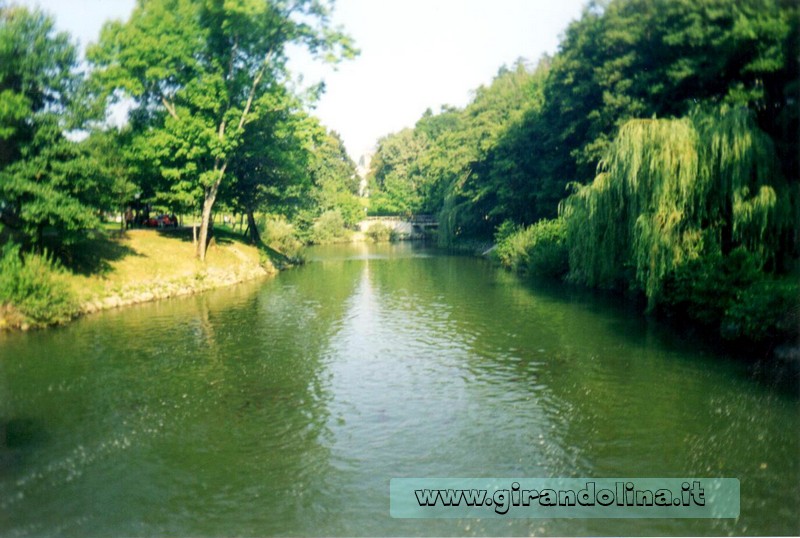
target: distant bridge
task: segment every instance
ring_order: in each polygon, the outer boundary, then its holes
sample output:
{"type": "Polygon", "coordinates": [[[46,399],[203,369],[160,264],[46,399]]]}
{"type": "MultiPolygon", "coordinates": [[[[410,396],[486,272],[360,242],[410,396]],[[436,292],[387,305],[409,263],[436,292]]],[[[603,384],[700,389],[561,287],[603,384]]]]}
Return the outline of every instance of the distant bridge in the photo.
{"type": "Polygon", "coordinates": [[[423,215],[403,216],[376,216],[368,217],[358,223],[359,230],[366,233],[373,224],[381,224],[391,229],[402,236],[411,237],[423,234],[425,231],[438,228],[438,222],[433,215],[423,215]]]}

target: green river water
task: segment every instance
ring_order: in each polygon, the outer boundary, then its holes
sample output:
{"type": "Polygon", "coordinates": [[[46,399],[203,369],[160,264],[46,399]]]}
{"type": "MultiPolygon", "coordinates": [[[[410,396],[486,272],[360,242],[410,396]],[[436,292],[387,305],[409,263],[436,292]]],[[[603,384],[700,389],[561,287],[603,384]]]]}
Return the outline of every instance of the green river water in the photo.
{"type": "Polygon", "coordinates": [[[636,309],[560,286],[534,285],[478,259],[442,255],[413,244],[320,247],[308,251],[309,263],[268,280],[203,294],[92,315],[59,329],[0,335],[0,536],[253,536],[276,535],[800,534],[800,403],[796,396],[751,378],[745,365],[644,321],[636,309]],[[389,513],[389,480],[394,477],[733,477],[741,480],[741,514],[738,520],[392,519],[389,513]]]}

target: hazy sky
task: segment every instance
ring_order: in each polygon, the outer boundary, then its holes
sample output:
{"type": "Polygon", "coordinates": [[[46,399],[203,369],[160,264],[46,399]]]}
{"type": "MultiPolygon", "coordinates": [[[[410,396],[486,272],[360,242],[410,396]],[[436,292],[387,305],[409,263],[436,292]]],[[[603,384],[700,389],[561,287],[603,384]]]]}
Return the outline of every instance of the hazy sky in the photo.
{"type": "MultiPolygon", "coordinates": [[[[303,57],[292,63],[292,70],[304,73],[307,83],[323,78],[327,89],[315,112],[324,124],[340,133],[351,155],[355,158],[373,146],[378,137],[414,124],[428,106],[436,112],[442,104],[464,106],[475,88],[490,81],[503,64],[511,65],[519,56],[536,61],[543,53],[555,53],[560,36],[570,21],[578,17],[586,0],[337,0],[334,17],[355,39],[362,52],[357,59],[341,64],[336,70],[311,64],[303,57]]],[[[110,18],[128,18],[135,0],[23,0],[26,5],[38,5],[55,16],[59,29],[67,30],[84,45],[97,39],[102,22],[110,18]]]]}

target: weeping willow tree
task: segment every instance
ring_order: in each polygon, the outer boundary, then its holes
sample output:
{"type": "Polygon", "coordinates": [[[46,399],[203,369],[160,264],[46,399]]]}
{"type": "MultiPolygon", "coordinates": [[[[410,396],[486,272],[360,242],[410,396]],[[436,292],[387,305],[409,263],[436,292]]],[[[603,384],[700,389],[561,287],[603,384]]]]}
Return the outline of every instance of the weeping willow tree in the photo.
{"type": "Polygon", "coordinates": [[[451,192],[445,196],[442,210],[438,214],[439,229],[438,230],[438,242],[440,247],[452,247],[455,238],[459,233],[459,212],[460,206],[457,202],[456,196],[451,192]]]}
{"type": "Polygon", "coordinates": [[[475,200],[464,196],[456,179],[444,197],[442,208],[437,215],[439,225],[437,234],[439,246],[449,248],[459,243],[458,239],[480,237],[487,227],[488,217],[476,220],[475,215],[485,208],[477,204],[475,200]]]}
{"type": "Polygon", "coordinates": [[[578,187],[562,204],[559,210],[566,219],[570,262],[570,279],[594,287],[617,287],[627,284],[644,290],[651,308],[658,302],[665,278],[683,264],[698,257],[714,254],[726,255],[736,247],[746,248],[762,265],[774,262],[779,249],[782,232],[791,226],[792,213],[788,187],[780,174],[771,140],[757,128],[750,113],[744,109],[730,109],[711,114],[697,113],[687,118],[634,120],[622,126],[591,184],[578,187]]]}

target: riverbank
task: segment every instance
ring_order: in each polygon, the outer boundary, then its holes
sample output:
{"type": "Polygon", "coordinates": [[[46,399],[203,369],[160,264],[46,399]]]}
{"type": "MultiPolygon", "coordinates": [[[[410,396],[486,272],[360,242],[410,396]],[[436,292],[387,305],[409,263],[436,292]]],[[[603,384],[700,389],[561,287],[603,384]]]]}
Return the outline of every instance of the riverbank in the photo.
{"type": "Polygon", "coordinates": [[[220,230],[210,244],[205,264],[196,259],[190,229],[178,230],[129,230],[124,233],[103,233],[85,241],[66,261],[67,269],[51,276],[70,294],[69,308],[59,321],[38,319],[16,304],[5,304],[0,309],[0,329],[29,329],[61,323],[80,316],[108,309],[202,292],[276,274],[278,270],[269,253],[241,241],[238,236],[220,230]]]}
{"type": "Polygon", "coordinates": [[[757,368],[768,369],[770,378],[793,388],[795,392],[800,388],[800,343],[797,329],[800,324],[800,305],[798,301],[798,272],[775,276],[752,270],[748,273],[730,264],[705,271],[714,285],[697,286],[700,278],[689,279],[680,272],[669,279],[660,303],[649,309],[644,291],[631,284],[605,288],[588,286],[570,281],[569,256],[562,221],[543,221],[533,226],[517,230],[501,238],[484,256],[510,271],[531,278],[555,282],[609,295],[630,303],[645,316],[670,327],[678,334],[707,343],[724,354],[746,360],[757,368]]]}

